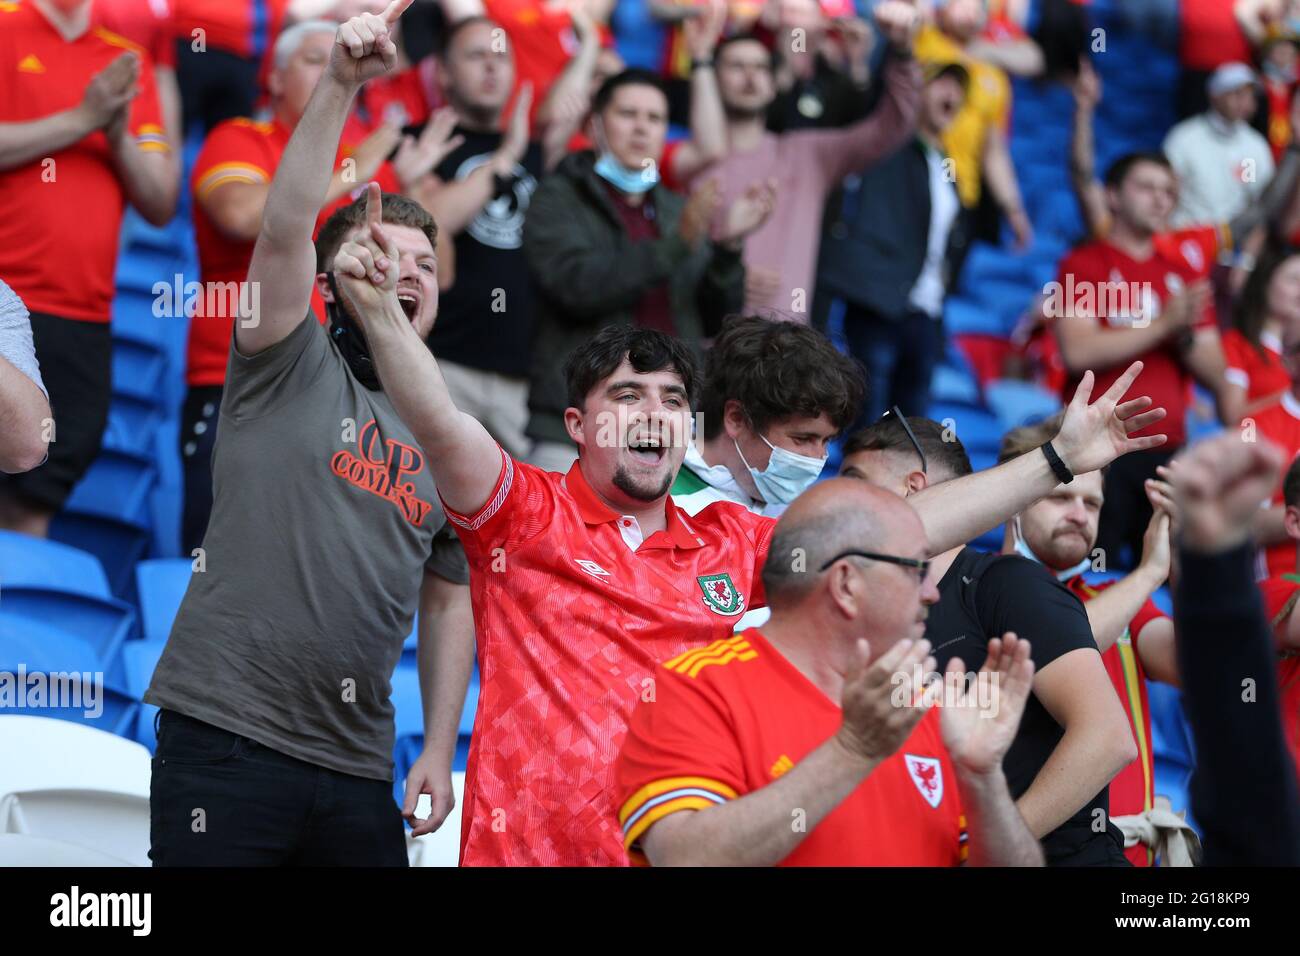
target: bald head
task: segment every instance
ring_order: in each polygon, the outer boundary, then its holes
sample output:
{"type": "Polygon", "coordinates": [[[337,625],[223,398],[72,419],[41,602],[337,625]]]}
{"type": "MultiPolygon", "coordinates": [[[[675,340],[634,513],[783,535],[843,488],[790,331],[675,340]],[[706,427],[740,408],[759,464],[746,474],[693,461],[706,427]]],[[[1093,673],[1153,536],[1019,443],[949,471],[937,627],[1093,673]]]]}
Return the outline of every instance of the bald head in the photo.
{"type": "Polygon", "coordinates": [[[783,514],[776,527],[762,574],[768,602],[774,611],[801,602],[816,585],[822,566],[848,549],[908,556],[922,544],[917,556],[924,556],[925,531],[919,517],[903,498],[890,491],[855,479],[837,478],[817,484],[799,496],[783,514]]]}

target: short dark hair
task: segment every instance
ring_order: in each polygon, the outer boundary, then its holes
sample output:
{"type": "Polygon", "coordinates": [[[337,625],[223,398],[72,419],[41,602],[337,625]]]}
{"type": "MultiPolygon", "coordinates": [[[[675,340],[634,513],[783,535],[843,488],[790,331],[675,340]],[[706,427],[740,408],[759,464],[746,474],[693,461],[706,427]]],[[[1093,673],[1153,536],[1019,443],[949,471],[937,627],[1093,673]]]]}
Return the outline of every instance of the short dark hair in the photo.
{"type": "Polygon", "coordinates": [[[698,373],[695,359],[688,347],[680,340],[660,331],[628,325],[612,325],[604,328],[569,355],[564,370],[570,407],[584,408],[586,397],[597,384],[612,374],[626,358],[636,372],[643,374],[667,369],[677,373],[681,379],[689,402],[693,408],[698,373]]]}
{"type": "Polygon", "coordinates": [[[1161,166],[1173,175],[1174,171],[1169,159],[1162,153],[1155,151],[1138,151],[1125,154],[1116,159],[1107,169],[1104,180],[1104,185],[1108,188],[1120,188],[1133,168],[1140,163],[1149,163],[1161,166]]]}
{"type": "Polygon", "coordinates": [[[1064,410],[1035,423],[1027,424],[1011,429],[1004,434],[1001,441],[996,463],[1001,464],[1042,447],[1054,438],[1059,431],[1064,418],[1064,410]]]}
{"type": "Polygon", "coordinates": [[[667,91],[661,78],[654,72],[641,68],[629,68],[608,78],[601,84],[592,101],[591,114],[600,114],[609,103],[615,91],[620,87],[632,85],[647,85],[656,89],[667,98],[667,91]]]}
{"type": "Polygon", "coordinates": [[[1300,455],[1291,462],[1286,472],[1283,481],[1283,498],[1285,506],[1295,506],[1300,507],[1300,455]]]}
{"type": "Polygon", "coordinates": [[[499,23],[488,16],[479,14],[464,17],[447,26],[438,37],[436,43],[436,54],[441,59],[445,59],[453,44],[456,37],[467,28],[476,24],[487,24],[499,28],[499,23]]]}
{"type": "MultiPolygon", "coordinates": [[[[971,474],[973,470],[968,454],[955,432],[935,420],[918,416],[909,416],[906,420],[925,456],[929,471],[939,470],[938,480],[948,480],[945,475],[955,478],[971,474]]],[[[889,451],[915,455],[915,449],[902,425],[889,415],[850,436],[844,445],[842,457],[846,459],[853,454],[868,451],[889,451]]]]}
{"type": "Polygon", "coordinates": [[[712,439],[722,432],[727,400],[737,400],[744,408],[754,429],[761,432],[774,422],[797,415],[815,418],[824,412],[839,433],[852,424],[858,414],[865,390],[864,374],[856,362],[837,350],[826,336],[811,327],[793,322],[751,316],[729,318],[707,354],[700,407],[703,417],[704,438],[712,439]]]}
{"type": "Polygon", "coordinates": [[[748,32],[724,37],[716,44],[714,51],[714,60],[716,61],[724,50],[729,46],[743,42],[759,43],[769,55],[769,65],[771,61],[772,50],[771,45],[758,35],[752,32],[748,32]]]}
{"type": "MultiPolygon", "coordinates": [[[[351,203],[335,211],[320,229],[315,242],[317,273],[333,272],[333,260],[349,232],[366,223],[366,198],[364,194],[351,203]]],[[[384,223],[412,227],[421,230],[427,237],[432,248],[436,249],[438,229],[433,217],[418,203],[403,195],[395,193],[383,193],[381,208],[384,223]]]]}

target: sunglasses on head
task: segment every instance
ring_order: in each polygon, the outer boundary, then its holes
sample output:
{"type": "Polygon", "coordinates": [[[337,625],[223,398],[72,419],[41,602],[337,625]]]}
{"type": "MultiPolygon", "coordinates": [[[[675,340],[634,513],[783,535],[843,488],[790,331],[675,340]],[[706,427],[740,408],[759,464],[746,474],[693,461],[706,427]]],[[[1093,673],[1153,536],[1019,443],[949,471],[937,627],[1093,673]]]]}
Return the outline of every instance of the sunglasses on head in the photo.
{"type": "Polygon", "coordinates": [[[921,464],[921,470],[923,474],[927,474],[927,459],[913,431],[899,408],[895,404],[878,419],[877,424],[890,420],[896,420],[901,426],[913,448],[920,458],[921,464]]]}

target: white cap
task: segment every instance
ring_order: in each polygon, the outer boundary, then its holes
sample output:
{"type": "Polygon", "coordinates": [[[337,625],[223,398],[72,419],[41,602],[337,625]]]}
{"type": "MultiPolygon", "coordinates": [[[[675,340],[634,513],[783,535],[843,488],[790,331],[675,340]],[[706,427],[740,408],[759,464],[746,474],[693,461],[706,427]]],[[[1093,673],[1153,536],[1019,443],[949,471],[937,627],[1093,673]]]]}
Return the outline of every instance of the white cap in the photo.
{"type": "Polygon", "coordinates": [[[1206,88],[1208,96],[1215,97],[1221,94],[1244,86],[1251,85],[1258,87],[1259,81],[1254,71],[1247,64],[1240,62],[1231,62],[1220,65],[1208,79],[1206,88]]]}

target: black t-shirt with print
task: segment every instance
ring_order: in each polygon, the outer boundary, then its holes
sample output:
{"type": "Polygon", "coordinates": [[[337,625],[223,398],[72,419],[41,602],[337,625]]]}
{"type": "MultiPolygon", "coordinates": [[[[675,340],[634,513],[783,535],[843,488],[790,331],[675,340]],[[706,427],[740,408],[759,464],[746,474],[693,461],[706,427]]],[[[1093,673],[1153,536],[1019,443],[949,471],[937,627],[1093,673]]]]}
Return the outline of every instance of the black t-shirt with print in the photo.
{"type": "MultiPolygon", "coordinates": [[[[534,141],[514,169],[512,184],[493,197],[455,238],[454,286],[440,296],[439,315],[427,343],[436,356],[462,365],[516,377],[527,377],[530,366],[534,313],[528,270],[522,248],[523,225],[532,195],[544,170],[541,146],[534,141]]],[[[458,127],[455,132],[465,140],[436,167],[435,174],[445,182],[461,180],[489,160],[502,143],[502,133],[473,131],[458,127]]],[[[410,127],[407,132],[418,137],[421,127],[410,127]]]]}
{"type": "MultiPolygon", "coordinates": [[[[987,658],[987,641],[1009,631],[1029,641],[1037,673],[1066,653],[1085,648],[1098,652],[1083,604],[1044,567],[1017,555],[986,554],[964,547],[938,585],[940,600],[929,609],[926,633],[941,673],[951,658],[959,656],[967,672],[977,672],[987,658]]],[[[1108,787],[1042,841],[1049,865],[1089,863],[1124,865],[1122,834],[1109,820],[1108,787]],[[1105,819],[1106,830],[1098,833],[1093,827],[1094,819],[1105,819]]],[[[1065,732],[1034,694],[1029,697],[1018,733],[1003,763],[1012,797],[1018,798],[1026,792],[1065,732]]]]}

